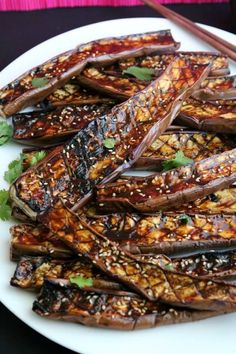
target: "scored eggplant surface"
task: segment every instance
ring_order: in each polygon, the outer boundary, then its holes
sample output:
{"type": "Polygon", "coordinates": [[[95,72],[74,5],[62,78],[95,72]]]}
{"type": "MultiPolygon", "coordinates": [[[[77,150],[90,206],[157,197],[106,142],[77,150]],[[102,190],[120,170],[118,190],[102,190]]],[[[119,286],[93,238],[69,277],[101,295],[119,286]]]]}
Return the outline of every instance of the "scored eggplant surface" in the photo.
{"type": "Polygon", "coordinates": [[[163,325],[194,321],[214,316],[221,314],[213,311],[202,311],[187,309],[176,308],[163,304],[155,302],[151,302],[138,296],[138,295],[128,292],[121,295],[118,291],[111,294],[105,291],[101,294],[97,292],[91,292],[84,290],[76,289],[69,286],[60,285],[60,281],[52,280],[45,282],[38,298],[33,305],[33,310],[39,315],[45,317],[75,322],[89,326],[101,327],[125,330],[132,330],[156,327],[163,325]]]}
{"type": "Polygon", "coordinates": [[[195,161],[199,161],[208,157],[218,154],[236,147],[236,140],[228,136],[218,134],[195,131],[183,131],[170,131],[166,132],[159,137],[154,142],[143,154],[138,160],[133,167],[151,170],[162,171],[162,161],[173,159],[178,151],[182,151],[186,157],[190,158],[195,161]]]}
{"type": "Polygon", "coordinates": [[[37,111],[25,113],[19,113],[13,116],[12,120],[13,126],[13,139],[24,144],[36,145],[51,144],[59,143],[66,140],[71,136],[74,135],[91,121],[94,119],[110,112],[113,105],[109,104],[101,104],[99,105],[91,104],[81,106],[71,105],[56,109],[56,110],[46,112],[42,111],[37,111]]]}
{"type": "Polygon", "coordinates": [[[236,148],[189,165],[178,168],[165,172],[159,173],[146,177],[140,177],[132,178],[132,182],[128,183],[126,179],[124,182],[117,182],[104,184],[97,186],[97,199],[100,204],[104,205],[108,208],[119,209],[127,208],[144,212],[150,212],[175,208],[184,203],[189,202],[213,193],[220,189],[226,188],[236,181],[236,148]]]}
{"type": "Polygon", "coordinates": [[[203,103],[203,102],[196,100],[192,98],[188,98],[183,104],[181,111],[178,117],[177,121],[182,123],[193,128],[203,130],[223,133],[236,134],[236,99],[235,101],[235,105],[216,105],[212,103],[208,102],[203,103]]]}
{"type": "Polygon", "coordinates": [[[125,102],[113,108],[111,113],[93,120],[86,126],[67,144],[63,148],[58,147],[37,165],[24,173],[15,181],[10,190],[11,200],[29,216],[34,220],[40,212],[45,212],[51,205],[58,194],[69,206],[78,209],[90,199],[95,186],[103,182],[105,183],[113,179],[133,164],[152,143],[156,138],[166,130],[181,108],[182,102],[205,77],[208,73],[210,67],[193,65],[183,59],[178,59],[167,68],[164,74],[145,89],[125,102]]]}
{"type": "Polygon", "coordinates": [[[89,63],[101,65],[110,63],[120,58],[126,58],[132,56],[136,56],[161,51],[173,51],[179,48],[179,43],[175,42],[169,30],[151,32],[147,33],[130,35],[114,38],[106,38],[79,45],[76,49],[60,54],[27,72],[0,90],[0,111],[2,116],[9,116],[18,112],[25,107],[29,106],[42,100],[56,89],[61,87],[76,75],[78,75],[85,67],[89,63]]]}
{"type": "Polygon", "coordinates": [[[203,101],[209,101],[213,104],[218,105],[236,105],[236,76],[215,77],[214,78],[209,77],[202,82],[201,87],[192,94],[193,98],[203,101]]]}
{"type": "Polygon", "coordinates": [[[85,88],[80,86],[76,78],[70,80],[67,84],[60,88],[54,91],[41,102],[39,104],[43,109],[48,108],[56,108],[61,106],[74,105],[88,105],[95,104],[110,103],[114,101],[109,97],[103,96],[105,95],[100,95],[93,91],[91,91],[85,88]]]}
{"type": "Polygon", "coordinates": [[[179,274],[173,271],[163,269],[158,265],[151,262],[141,260],[137,261],[135,257],[119,248],[118,244],[99,233],[68,209],[58,200],[54,206],[46,214],[40,215],[40,221],[76,252],[87,257],[97,266],[103,271],[144,296],[148,299],[154,301],[159,300],[170,304],[175,305],[204,310],[205,309],[219,311],[230,311],[236,307],[236,286],[231,285],[220,282],[211,281],[188,275],[179,274]]]}
{"type": "Polygon", "coordinates": [[[129,58],[128,60],[116,62],[113,65],[102,68],[98,68],[91,66],[85,68],[77,78],[80,83],[99,92],[108,94],[120,99],[126,99],[143,89],[150,83],[147,81],[140,80],[123,73],[123,71],[133,66],[145,68],[154,69],[153,79],[161,75],[168,65],[177,57],[184,58],[190,60],[195,64],[207,64],[212,63],[210,74],[213,75],[225,75],[229,72],[228,65],[228,59],[224,56],[217,54],[205,52],[175,52],[177,53],[169,54],[156,55],[134,58],[129,58]]]}
{"type": "Polygon", "coordinates": [[[87,279],[92,279],[92,287],[98,289],[108,289],[121,290],[124,288],[120,284],[115,282],[109,278],[103,273],[93,266],[94,265],[82,258],[68,261],[56,260],[51,260],[50,257],[22,257],[18,263],[15,271],[10,283],[11,285],[25,289],[32,289],[39,290],[42,286],[46,278],[63,279],[64,284],[70,283],[70,279],[76,277],[81,277],[87,279]]]}

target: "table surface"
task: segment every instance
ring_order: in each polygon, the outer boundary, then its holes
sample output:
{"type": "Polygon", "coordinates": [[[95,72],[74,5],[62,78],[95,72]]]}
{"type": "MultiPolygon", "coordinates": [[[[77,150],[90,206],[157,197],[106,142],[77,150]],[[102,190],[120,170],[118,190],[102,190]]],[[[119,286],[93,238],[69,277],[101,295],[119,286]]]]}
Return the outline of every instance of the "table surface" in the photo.
{"type": "MultiPolygon", "coordinates": [[[[0,12],[0,22],[1,26],[0,47],[2,50],[0,61],[0,71],[12,61],[27,50],[49,38],[72,29],[96,22],[119,18],[136,17],[154,17],[159,15],[145,6],[139,6],[137,7],[120,7],[116,8],[110,7],[70,8],[53,9],[47,10],[27,12],[0,12]]],[[[0,325],[1,329],[0,338],[0,352],[10,354],[47,354],[51,353],[64,354],[72,354],[73,352],[58,345],[45,338],[30,328],[18,319],[12,314],[0,303],[0,325]]],[[[236,33],[236,22],[228,4],[202,4],[200,5],[172,5],[171,8],[194,21],[214,26],[231,32],[236,33]]]]}

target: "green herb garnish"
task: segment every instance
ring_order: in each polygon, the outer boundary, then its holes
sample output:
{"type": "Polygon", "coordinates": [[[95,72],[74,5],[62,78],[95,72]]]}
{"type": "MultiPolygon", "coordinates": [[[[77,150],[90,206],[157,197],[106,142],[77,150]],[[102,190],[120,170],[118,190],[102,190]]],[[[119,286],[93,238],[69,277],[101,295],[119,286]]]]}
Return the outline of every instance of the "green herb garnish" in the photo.
{"type": "Polygon", "coordinates": [[[34,87],[39,88],[45,86],[47,83],[48,85],[49,80],[45,77],[40,77],[38,78],[33,78],[31,82],[31,85],[34,87]]]}
{"type": "Polygon", "coordinates": [[[91,278],[86,278],[79,276],[75,276],[77,277],[70,277],[70,283],[73,284],[77,285],[80,288],[89,287],[93,286],[93,279],[91,278]]]}
{"type": "Polygon", "coordinates": [[[153,75],[155,74],[155,70],[150,68],[146,68],[134,66],[132,66],[121,72],[124,74],[128,74],[133,76],[141,80],[148,81],[152,80],[153,75]]]}
{"type": "Polygon", "coordinates": [[[172,271],[170,270],[174,270],[173,264],[169,263],[170,264],[166,264],[165,267],[166,269],[172,271]]]}
{"type": "Polygon", "coordinates": [[[11,125],[10,125],[5,122],[1,121],[0,124],[0,145],[2,145],[9,141],[11,138],[13,133],[13,129],[11,125]]]}
{"type": "Polygon", "coordinates": [[[4,221],[7,220],[9,220],[11,216],[11,208],[8,201],[9,199],[9,192],[6,190],[0,190],[0,219],[4,221]]]}
{"type": "Polygon", "coordinates": [[[103,143],[104,146],[109,149],[113,149],[116,143],[116,140],[113,138],[108,138],[104,140],[103,143]]]}
{"type": "Polygon", "coordinates": [[[23,164],[24,154],[21,154],[19,158],[10,162],[8,166],[8,170],[4,173],[4,180],[8,182],[10,184],[18,177],[20,176],[23,171],[23,164]]]}
{"type": "Polygon", "coordinates": [[[192,221],[191,217],[185,214],[181,215],[178,217],[179,222],[182,224],[186,225],[190,222],[192,221]]]}
{"type": "Polygon", "coordinates": [[[188,165],[193,163],[193,160],[185,156],[183,152],[182,151],[178,151],[176,154],[174,159],[166,160],[168,161],[163,161],[162,164],[163,171],[167,171],[175,168],[188,165]]]}
{"type": "Polygon", "coordinates": [[[32,166],[39,162],[40,161],[46,156],[46,152],[42,150],[43,151],[36,152],[32,158],[30,162],[30,166],[32,166]]]}

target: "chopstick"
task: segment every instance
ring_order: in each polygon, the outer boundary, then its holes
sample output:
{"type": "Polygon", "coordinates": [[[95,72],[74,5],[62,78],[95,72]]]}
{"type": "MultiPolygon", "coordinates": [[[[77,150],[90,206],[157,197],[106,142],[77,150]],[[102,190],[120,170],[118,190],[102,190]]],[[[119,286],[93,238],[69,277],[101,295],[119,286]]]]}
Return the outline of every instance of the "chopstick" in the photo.
{"type": "Polygon", "coordinates": [[[154,0],[142,0],[144,3],[160,13],[165,17],[171,20],[182,27],[186,29],[201,39],[209,44],[213,47],[233,60],[236,61],[236,46],[230,43],[208,31],[202,28],[193,22],[162,5],[158,3],[154,0]]]}

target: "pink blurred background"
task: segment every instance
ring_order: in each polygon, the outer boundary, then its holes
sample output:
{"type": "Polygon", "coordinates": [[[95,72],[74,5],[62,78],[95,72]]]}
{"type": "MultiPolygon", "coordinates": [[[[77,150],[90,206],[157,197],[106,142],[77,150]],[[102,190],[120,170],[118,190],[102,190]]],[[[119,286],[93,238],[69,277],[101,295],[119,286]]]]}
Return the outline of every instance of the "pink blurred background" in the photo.
{"type": "MultiPolygon", "coordinates": [[[[6,11],[9,10],[29,10],[50,8],[61,7],[89,6],[131,6],[142,5],[142,2],[139,0],[0,0],[0,10],[6,11]]],[[[229,0],[162,0],[158,2],[165,4],[174,3],[224,3],[230,2],[229,0]]]]}

